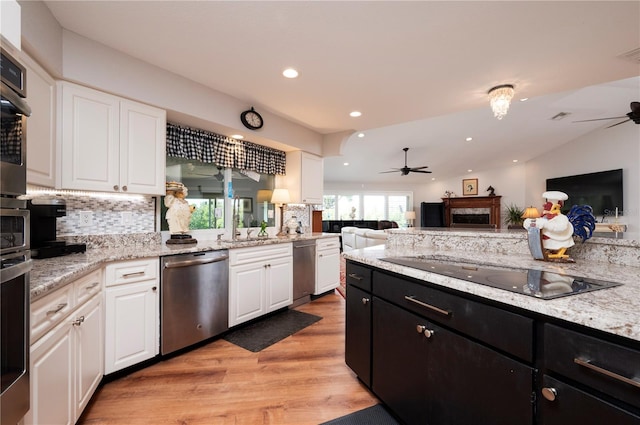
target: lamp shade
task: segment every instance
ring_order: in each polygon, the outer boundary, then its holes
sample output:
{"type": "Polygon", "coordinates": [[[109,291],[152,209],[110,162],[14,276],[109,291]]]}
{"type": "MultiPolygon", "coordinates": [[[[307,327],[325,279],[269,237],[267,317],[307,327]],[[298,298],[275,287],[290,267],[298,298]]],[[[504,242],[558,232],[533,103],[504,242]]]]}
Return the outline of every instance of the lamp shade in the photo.
{"type": "Polygon", "coordinates": [[[257,202],[261,204],[261,203],[266,202],[270,202],[272,195],[272,191],[270,190],[262,189],[257,191],[257,202]]]}
{"type": "Polygon", "coordinates": [[[405,214],[405,218],[408,220],[414,220],[416,218],[416,214],[415,211],[406,211],[405,214]]]}
{"type": "Polygon", "coordinates": [[[522,214],[521,218],[525,219],[530,218],[528,219],[538,218],[540,217],[540,213],[537,209],[536,207],[530,207],[526,208],[524,213],[522,214]]]}
{"type": "Polygon", "coordinates": [[[276,204],[286,204],[290,202],[290,197],[289,193],[287,189],[274,189],[273,194],[271,198],[271,203],[276,204]]]}

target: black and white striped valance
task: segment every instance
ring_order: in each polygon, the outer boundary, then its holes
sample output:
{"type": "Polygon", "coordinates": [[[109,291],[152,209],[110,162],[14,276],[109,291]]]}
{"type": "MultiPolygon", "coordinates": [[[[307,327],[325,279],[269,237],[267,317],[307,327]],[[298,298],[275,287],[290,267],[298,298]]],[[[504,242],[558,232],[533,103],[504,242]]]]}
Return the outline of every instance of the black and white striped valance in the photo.
{"type": "Polygon", "coordinates": [[[245,141],[240,141],[208,131],[167,123],[166,142],[166,150],[167,156],[186,158],[214,164],[221,167],[255,171],[259,173],[275,175],[277,174],[284,175],[286,166],[286,152],[245,141]]]}

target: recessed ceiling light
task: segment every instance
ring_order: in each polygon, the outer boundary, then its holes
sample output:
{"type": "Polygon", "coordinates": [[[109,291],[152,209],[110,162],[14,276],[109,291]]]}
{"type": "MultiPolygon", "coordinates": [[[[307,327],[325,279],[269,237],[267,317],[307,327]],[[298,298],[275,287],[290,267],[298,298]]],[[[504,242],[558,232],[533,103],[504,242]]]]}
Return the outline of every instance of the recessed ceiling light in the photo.
{"type": "Polygon", "coordinates": [[[472,169],[468,169],[467,172],[469,172],[469,173],[473,171],[472,169]]]}
{"type": "Polygon", "coordinates": [[[343,164],[344,166],[348,166],[349,164],[349,162],[344,162],[343,164]]]}
{"type": "Polygon", "coordinates": [[[437,179],[434,177],[432,177],[431,180],[434,181],[437,179]]]}
{"type": "Polygon", "coordinates": [[[365,134],[364,133],[360,133],[356,136],[360,138],[366,137],[365,136],[365,134]]]}
{"type": "Polygon", "coordinates": [[[520,101],[523,102],[527,101],[529,98],[521,98],[520,101]]]}
{"type": "Polygon", "coordinates": [[[363,114],[359,111],[353,111],[348,114],[352,117],[359,117],[363,114]]]}
{"type": "Polygon", "coordinates": [[[297,78],[299,74],[297,70],[293,68],[287,68],[282,73],[284,77],[292,79],[295,78],[297,78]]]}
{"type": "Polygon", "coordinates": [[[472,141],[474,139],[472,137],[468,137],[464,140],[468,141],[472,141]]]}
{"type": "Polygon", "coordinates": [[[512,160],[513,163],[517,163],[518,161],[518,159],[516,159],[512,160]]]}
{"type": "Polygon", "coordinates": [[[243,139],[244,137],[243,135],[235,134],[230,136],[232,137],[230,138],[239,139],[243,139]]]}

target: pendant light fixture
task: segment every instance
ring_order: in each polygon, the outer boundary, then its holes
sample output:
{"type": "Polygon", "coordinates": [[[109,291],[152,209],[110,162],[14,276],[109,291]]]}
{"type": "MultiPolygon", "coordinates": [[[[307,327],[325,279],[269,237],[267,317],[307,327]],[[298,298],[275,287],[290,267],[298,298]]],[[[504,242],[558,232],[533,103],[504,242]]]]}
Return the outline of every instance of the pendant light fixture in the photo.
{"type": "Polygon", "coordinates": [[[491,107],[493,111],[495,117],[500,120],[507,114],[510,104],[511,100],[514,95],[514,86],[510,84],[504,84],[491,88],[488,92],[491,107]]]}

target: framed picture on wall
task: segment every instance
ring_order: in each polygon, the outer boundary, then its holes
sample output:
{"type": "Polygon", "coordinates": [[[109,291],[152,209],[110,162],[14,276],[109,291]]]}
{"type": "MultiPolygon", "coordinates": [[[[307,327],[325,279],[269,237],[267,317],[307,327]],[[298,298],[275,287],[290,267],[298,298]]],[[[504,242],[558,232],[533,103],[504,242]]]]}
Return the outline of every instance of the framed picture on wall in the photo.
{"type": "Polygon", "coordinates": [[[251,198],[240,198],[241,208],[244,214],[245,213],[249,213],[253,212],[253,199],[251,198]]]}
{"type": "Polygon", "coordinates": [[[462,184],[463,188],[462,192],[463,196],[476,195],[478,194],[478,179],[476,178],[474,179],[463,179],[462,184]]]}

